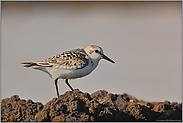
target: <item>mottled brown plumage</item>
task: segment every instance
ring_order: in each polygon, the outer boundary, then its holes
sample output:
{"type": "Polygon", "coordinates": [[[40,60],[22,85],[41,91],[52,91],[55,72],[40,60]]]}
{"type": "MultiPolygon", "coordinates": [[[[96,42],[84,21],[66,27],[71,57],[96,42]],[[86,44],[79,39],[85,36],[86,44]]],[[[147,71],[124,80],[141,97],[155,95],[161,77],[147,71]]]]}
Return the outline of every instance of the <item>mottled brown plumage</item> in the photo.
{"type": "Polygon", "coordinates": [[[87,66],[88,64],[88,59],[89,57],[83,49],[74,49],[76,50],[66,51],[62,53],[47,59],[43,61],[33,62],[25,62],[21,64],[29,64],[24,66],[24,67],[33,68],[44,66],[45,67],[51,67],[52,65],[57,66],[60,68],[67,69],[81,69],[87,66]]]}

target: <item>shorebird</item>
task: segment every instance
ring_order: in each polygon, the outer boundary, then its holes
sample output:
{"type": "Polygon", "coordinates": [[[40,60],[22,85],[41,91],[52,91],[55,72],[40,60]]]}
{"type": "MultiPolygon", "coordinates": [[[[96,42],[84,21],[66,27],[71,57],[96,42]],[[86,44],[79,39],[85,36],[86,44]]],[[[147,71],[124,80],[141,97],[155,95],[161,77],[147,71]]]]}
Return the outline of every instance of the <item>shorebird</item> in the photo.
{"type": "Polygon", "coordinates": [[[72,91],[74,90],[68,82],[68,79],[80,78],[85,76],[89,74],[96,68],[98,64],[101,59],[105,59],[113,63],[115,63],[115,62],[105,55],[104,56],[103,49],[100,47],[95,45],[91,45],[84,49],[76,49],[68,51],[66,51],[62,53],[47,59],[43,61],[31,62],[24,62],[20,64],[27,64],[23,66],[26,68],[31,68],[43,71],[50,75],[50,77],[55,79],[54,82],[55,82],[56,92],[59,99],[59,93],[57,83],[58,83],[58,79],[65,79],[66,84],[67,84],[72,91]]]}

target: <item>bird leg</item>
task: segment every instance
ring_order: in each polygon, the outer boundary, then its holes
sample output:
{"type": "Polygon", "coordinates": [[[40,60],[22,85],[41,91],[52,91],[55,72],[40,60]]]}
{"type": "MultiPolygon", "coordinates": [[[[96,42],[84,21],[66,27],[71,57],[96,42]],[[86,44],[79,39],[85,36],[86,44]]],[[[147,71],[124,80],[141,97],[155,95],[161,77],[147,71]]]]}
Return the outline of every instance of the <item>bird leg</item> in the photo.
{"type": "Polygon", "coordinates": [[[57,83],[58,81],[57,82],[58,78],[56,78],[55,81],[56,90],[58,98],[59,98],[59,95],[57,83]]]}
{"type": "Polygon", "coordinates": [[[68,79],[65,80],[66,83],[73,92],[74,90],[70,85],[68,82],[68,79]]]}

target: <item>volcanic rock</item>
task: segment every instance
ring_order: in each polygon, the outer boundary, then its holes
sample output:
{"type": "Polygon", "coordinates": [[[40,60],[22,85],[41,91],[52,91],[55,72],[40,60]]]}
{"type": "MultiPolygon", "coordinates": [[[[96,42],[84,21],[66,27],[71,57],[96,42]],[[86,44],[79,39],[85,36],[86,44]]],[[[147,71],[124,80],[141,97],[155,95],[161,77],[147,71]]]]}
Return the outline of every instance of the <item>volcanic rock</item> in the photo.
{"type": "Polygon", "coordinates": [[[26,101],[27,100],[20,99],[18,95],[14,95],[9,98],[2,99],[1,104],[1,121],[4,122],[47,122],[45,121],[52,122],[64,122],[62,121],[70,122],[103,121],[182,121],[182,103],[172,102],[171,104],[169,101],[159,102],[146,102],[142,100],[138,100],[138,99],[127,94],[116,94],[108,93],[107,91],[103,90],[98,91],[90,95],[89,93],[83,93],[77,89],[73,91],[68,91],[66,92],[58,98],[54,98],[48,102],[43,106],[43,104],[39,102],[34,102],[30,99],[26,101]]]}

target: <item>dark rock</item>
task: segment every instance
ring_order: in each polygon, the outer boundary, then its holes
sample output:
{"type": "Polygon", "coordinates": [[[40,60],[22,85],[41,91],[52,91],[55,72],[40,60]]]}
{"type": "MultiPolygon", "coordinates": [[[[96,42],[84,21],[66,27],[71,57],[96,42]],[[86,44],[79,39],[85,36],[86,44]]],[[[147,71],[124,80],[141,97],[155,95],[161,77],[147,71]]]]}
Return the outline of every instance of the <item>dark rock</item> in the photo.
{"type": "Polygon", "coordinates": [[[30,99],[26,101],[22,99],[20,99],[18,95],[15,95],[9,98],[6,98],[1,101],[1,121],[4,122],[15,122],[13,121],[20,122],[29,122],[34,121],[34,117],[36,113],[37,114],[43,107],[43,105],[42,104],[37,102],[38,103],[35,103],[31,100],[30,99]]]}
{"type": "MultiPolygon", "coordinates": [[[[125,119],[122,120],[125,121],[147,121],[152,120],[152,117],[149,115],[153,115],[152,114],[151,110],[144,106],[142,106],[139,104],[137,104],[138,100],[137,99],[126,94],[119,95],[119,94],[106,93],[101,96],[97,96],[97,92],[95,92],[93,96],[93,94],[90,96],[96,98],[94,99],[100,100],[100,103],[104,105],[106,103],[112,107],[113,106],[119,110],[118,112],[121,112],[125,114],[125,119]],[[102,98],[97,98],[100,97],[102,98]]],[[[98,90],[98,94],[101,95],[101,92],[99,91],[98,90]]],[[[101,91],[104,92],[103,90],[101,91]]]]}
{"type": "Polygon", "coordinates": [[[68,91],[66,92],[58,98],[54,98],[45,104],[44,106],[40,103],[36,103],[29,99],[27,101],[19,98],[19,96],[15,95],[10,98],[6,98],[1,101],[1,122],[14,122],[12,121],[20,122],[64,122],[62,121],[71,122],[76,122],[99,121],[165,121],[169,120],[173,121],[182,121],[182,103],[172,102],[171,104],[169,101],[159,102],[146,102],[142,100],[139,100],[127,94],[116,94],[108,93],[107,91],[103,90],[98,91],[92,94],[84,93],[78,90],[68,91]]]}

